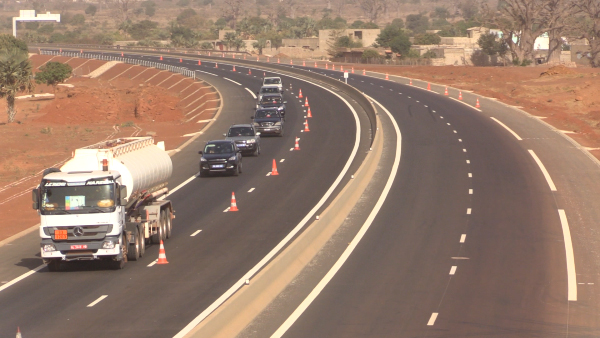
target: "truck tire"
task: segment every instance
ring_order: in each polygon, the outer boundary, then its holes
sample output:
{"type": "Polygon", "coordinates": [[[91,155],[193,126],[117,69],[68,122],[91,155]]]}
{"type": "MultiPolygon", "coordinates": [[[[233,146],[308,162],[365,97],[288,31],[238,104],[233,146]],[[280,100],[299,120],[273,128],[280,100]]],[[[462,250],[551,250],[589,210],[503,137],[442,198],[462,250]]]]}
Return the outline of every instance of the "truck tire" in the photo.
{"type": "Polygon", "coordinates": [[[170,238],[172,234],[172,214],[170,209],[166,209],[166,222],[167,226],[166,227],[167,229],[166,234],[166,238],[170,238]]]}
{"type": "Polygon", "coordinates": [[[156,229],[157,233],[153,235],[152,236],[152,243],[155,244],[159,244],[161,240],[163,237],[163,228],[161,223],[159,220],[159,222],[156,229]]]}
{"type": "Polygon", "coordinates": [[[61,264],[60,260],[52,260],[47,264],[49,272],[56,272],[60,271],[60,268],[61,264]]]}
{"type": "Polygon", "coordinates": [[[126,239],[125,235],[121,235],[121,250],[123,254],[121,259],[117,261],[110,261],[110,265],[112,269],[117,270],[123,269],[127,260],[127,255],[129,255],[125,253],[125,250],[129,251],[128,250],[126,239]]]}
{"type": "Polygon", "coordinates": [[[137,228],[134,230],[134,234],[135,240],[134,238],[134,243],[130,243],[129,246],[127,256],[128,260],[135,261],[140,257],[142,257],[140,255],[141,239],[139,235],[139,231],[137,228]]]}
{"type": "Polygon", "coordinates": [[[145,236],[143,230],[142,230],[138,228],[138,232],[140,235],[140,242],[139,240],[140,246],[140,252],[139,257],[141,258],[145,254],[145,250],[146,240],[144,237],[145,236]]]}
{"type": "Polygon", "coordinates": [[[160,215],[160,223],[163,230],[162,231],[162,239],[164,242],[167,238],[167,222],[166,211],[164,210],[162,210],[160,215]]]}

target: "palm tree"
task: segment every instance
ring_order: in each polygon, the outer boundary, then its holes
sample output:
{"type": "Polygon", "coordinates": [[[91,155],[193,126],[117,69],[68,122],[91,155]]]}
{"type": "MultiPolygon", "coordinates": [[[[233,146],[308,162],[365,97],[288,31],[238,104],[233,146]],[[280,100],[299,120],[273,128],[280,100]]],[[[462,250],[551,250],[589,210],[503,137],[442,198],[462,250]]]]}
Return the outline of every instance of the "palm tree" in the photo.
{"type": "Polygon", "coordinates": [[[224,39],[223,39],[228,50],[230,49],[233,43],[233,42],[236,38],[236,33],[232,32],[229,32],[224,35],[224,39]]]}
{"type": "Polygon", "coordinates": [[[27,54],[15,48],[9,48],[0,52],[0,98],[6,97],[7,105],[8,123],[13,122],[16,114],[15,107],[15,97],[18,92],[24,92],[29,93],[33,92],[35,85],[33,81],[32,66],[27,54]]]}

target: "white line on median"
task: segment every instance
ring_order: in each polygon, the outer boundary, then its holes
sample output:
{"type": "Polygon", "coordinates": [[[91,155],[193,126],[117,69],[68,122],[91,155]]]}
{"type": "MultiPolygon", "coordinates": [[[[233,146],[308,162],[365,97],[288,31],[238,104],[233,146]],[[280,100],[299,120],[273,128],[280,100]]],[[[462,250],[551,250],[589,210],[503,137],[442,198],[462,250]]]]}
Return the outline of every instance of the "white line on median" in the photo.
{"type": "Polygon", "coordinates": [[[241,83],[239,83],[231,79],[224,77],[222,78],[231,82],[241,86],[241,83]]]}
{"type": "Polygon", "coordinates": [[[88,307],[92,307],[107,297],[109,295],[103,295],[101,296],[96,300],[88,305],[86,306],[88,307]]]}
{"type": "Polygon", "coordinates": [[[202,231],[203,230],[198,230],[196,231],[190,235],[190,237],[194,237],[202,231]]]}
{"type": "Polygon", "coordinates": [[[490,118],[495,121],[503,127],[508,131],[518,140],[522,140],[522,138],[507,126],[503,123],[497,119],[493,117],[490,118]]]}
{"type": "Polygon", "coordinates": [[[566,254],[567,271],[568,283],[568,301],[577,301],[577,289],[576,274],[574,256],[572,243],[569,226],[565,212],[563,209],[559,209],[558,211],[562,227],[566,254]]]}
{"type": "Polygon", "coordinates": [[[427,326],[433,326],[437,318],[438,314],[438,313],[433,312],[427,324],[427,326]]]}
{"type": "Polygon", "coordinates": [[[246,87],[245,89],[252,95],[254,99],[257,99],[257,97],[250,89],[246,87]]]}
{"type": "Polygon", "coordinates": [[[545,167],[541,161],[534,152],[534,151],[530,149],[528,150],[531,155],[540,168],[549,186],[551,191],[557,191],[557,189],[552,180],[548,172],[545,167]]]}
{"type": "Polygon", "coordinates": [[[401,153],[401,134],[398,126],[392,114],[382,105],[378,102],[367,96],[372,101],[381,107],[387,114],[391,120],[397,136],[397,140],[395,157],[391,172],[384,188],[376,204],[364,224],[337,261],[317,285],[304,300],[286,320],[270,338],[280,338],[294,323],[315,299],[339,270],[351,254],[368,230],[380,210],[388,195],[397,173],[400,161],[401,153]]]}

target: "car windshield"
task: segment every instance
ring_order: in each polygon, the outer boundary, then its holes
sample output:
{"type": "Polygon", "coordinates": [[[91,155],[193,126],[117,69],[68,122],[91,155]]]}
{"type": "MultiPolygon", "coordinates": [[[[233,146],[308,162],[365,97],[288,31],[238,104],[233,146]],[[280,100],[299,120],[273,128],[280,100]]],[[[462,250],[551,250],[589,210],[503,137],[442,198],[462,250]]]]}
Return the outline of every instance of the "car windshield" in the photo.
{"type": "Polygon", "coordinates": [[[279,93],[279,89],[276,87],[265,87],[261,88],[261,93],[279,93]]]}
{"type": "Polygon", "coordinates": [[[273,118],[280,117],[278,112],[275,110],[258,110],[256,113],[256,118],[273,118]]]}
{"type": "Polygon", "coordinates": [[[84,213],[108,212],[114,210],[115,204],[115,185],[113,181],[107,180],[99,181],[77,182],[51,181],[46,181],[42,183],[41,194],[41,211],[45,213],[50,213],[62,211],[84,213]]]}
{"type": "Polygon", "coordinates": [[[280,84],[281,82],[281,80],[277,78],[268,78],[264,80],[264,84],[280,84]]]}
{"type": "Polygon", "coordinates": [[[282,102],[282,98],[278,96],[266,96],[261,99],[261,103],[264,104],[281,104],[282,102]]]}
{"type": "Polygon", "coordinates": [[[230,128],[228,134],[229,137],[244,136],[254,136],[254,132],[252,128],[250,127],[233,127],[235,128],[230,128]]]}
{"type": "Polygon", "coordinates": [[[206,145],[204,153],[207,154],[219,154],[232,153],[233,151],[233,145],[229,143],[223,143],[219,144],[210,144],[206,145]]]}

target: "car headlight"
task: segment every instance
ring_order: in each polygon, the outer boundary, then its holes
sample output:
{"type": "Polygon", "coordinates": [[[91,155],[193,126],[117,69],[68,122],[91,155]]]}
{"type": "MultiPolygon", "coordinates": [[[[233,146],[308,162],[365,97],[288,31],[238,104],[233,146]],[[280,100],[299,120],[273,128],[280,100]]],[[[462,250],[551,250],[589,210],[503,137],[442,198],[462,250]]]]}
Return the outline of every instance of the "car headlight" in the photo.
{"type": "Polygon", "coordinates": [[[105,249],[114,249],[115,247],[115,243],[112,241],[104,241],[102,245],[102,248],[105,249]]]}
{"type": "Polygon", "coordinates": [[[236,157],[238,156],[234,155],[229,158],[228,159],[228,160],[233,161],[234,161],[238,158],[236,157]]]}
{"type": "Polygon", "coordinates": [[[277,126],[281,126],[281,122],[275,122],[275,124],[273,125],[277,126]]]}
{"type": "Polygon", "coordinates": [[[254,143],[257,141],[254,139],[250,139],[245,142],[247,143],[254,143]]]}
{"type": "Polygon", "coordinates": [[[200,161],[203,162],[207,162],[207,160],[203,157],[201,157],[200,161]]]}
{"type": "Polygon", "coordinates": [[[43,249],[44,252],[49,252],[56,251],[56,247],[52,244],[45,244],[42,249],[43,249]]]}
{"type": "Polygon", "coordinates": [[[281,106],[276,109],[280,110],[283,110],[284,108],[285,107],[281,106]]]}

